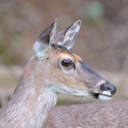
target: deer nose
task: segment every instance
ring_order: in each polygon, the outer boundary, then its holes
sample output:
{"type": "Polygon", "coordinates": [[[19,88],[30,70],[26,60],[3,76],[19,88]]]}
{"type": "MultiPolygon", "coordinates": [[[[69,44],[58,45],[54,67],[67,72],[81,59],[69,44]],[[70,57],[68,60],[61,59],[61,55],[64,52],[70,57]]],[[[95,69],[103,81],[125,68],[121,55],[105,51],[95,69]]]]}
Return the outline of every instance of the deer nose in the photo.
{"type": "Polygon", "coordinates": [[[100,87],[101,91],[107,91],[111,92],[111,95],[114,95],[116,91],[116,87],[112,84],[108,82],[101,84],[100,87]]]}

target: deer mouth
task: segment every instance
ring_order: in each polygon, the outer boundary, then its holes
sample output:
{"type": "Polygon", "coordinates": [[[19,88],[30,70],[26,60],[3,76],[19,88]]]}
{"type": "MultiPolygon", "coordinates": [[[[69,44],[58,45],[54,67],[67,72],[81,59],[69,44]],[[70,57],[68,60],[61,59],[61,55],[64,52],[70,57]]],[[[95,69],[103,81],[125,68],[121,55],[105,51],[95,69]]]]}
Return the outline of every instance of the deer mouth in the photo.
{"type": "Polygon", "coordinates": [[[114,95],[116,91],[116,87],[114,85],[107,81],[103,80],[102,80],[99,82],[98,83],[95,88],[91,88],[90,90],[93,97],[100,100],[107,101],[105,100],[110,100],[113,95],[114,95]]]}
{"type": "Polygon", "coordinates": [[[97,99],[102,100],[104,101],[109,100],[112,98],[112,95],[110,91],[102,91],[104,92],[100,93],[91,92],[92,96],[97,99]]]}

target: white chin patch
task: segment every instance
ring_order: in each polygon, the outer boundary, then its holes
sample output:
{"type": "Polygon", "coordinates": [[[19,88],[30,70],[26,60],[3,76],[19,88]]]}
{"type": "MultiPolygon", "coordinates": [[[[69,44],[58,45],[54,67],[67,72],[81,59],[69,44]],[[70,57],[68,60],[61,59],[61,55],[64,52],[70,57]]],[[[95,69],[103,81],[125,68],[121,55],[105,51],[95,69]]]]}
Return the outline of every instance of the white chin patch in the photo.
{"type": "Polygon", "coordinates": [[[106,95],[111,96],[111,92],[109,91],[103,91],[102,94],[106,95]]]}
{"type": "Polygon", "coordinates": [[[112,98],[104,95],[99,95],[99,100],[106,101],[106,100],[110,100],[112,98]]]}
{"type": "Polygon", "coordinates": [[[111,92],[109,91],[103,91],[101,95],[99,95],[99,99],[104,101],[112,99],[111,98],[111,92]],[[102,96],[102,94],[103,94],[103,95],[102,96]],[[109,96],[110,96],[110,97],[109,98],[109,96]]]}

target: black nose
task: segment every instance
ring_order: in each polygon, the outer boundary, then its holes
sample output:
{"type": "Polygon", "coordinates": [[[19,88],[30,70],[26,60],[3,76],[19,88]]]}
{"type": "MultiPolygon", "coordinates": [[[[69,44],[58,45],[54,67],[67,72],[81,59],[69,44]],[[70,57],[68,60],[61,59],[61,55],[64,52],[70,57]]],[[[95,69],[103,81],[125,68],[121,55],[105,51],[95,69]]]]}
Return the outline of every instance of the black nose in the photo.
{"type": "Polygon", "coordinates": [[[114,95],[116,91],[116,88],[113,84],[109,83],[105,83],[100,85],[100,89],[103,91],[110,91],[112,95],[114,95]]]}

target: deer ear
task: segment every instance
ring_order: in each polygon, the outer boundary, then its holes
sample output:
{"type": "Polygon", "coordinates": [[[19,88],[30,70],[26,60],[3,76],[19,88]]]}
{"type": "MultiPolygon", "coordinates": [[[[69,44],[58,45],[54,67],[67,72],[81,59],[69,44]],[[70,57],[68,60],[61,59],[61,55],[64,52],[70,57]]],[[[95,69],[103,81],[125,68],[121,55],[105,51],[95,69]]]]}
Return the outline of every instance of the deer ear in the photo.
{"type": "Polygon", "coordinates": [[[42,32],[40,34],[38,38],[35,42],[34,47],[33,45],[33,50],[36,56],[37,57],[41,57],[48,48],[48,46],[49,46],[51,42],[53,42],[56,32],[57,22],[56,18],[53,23],[47,28],[42,32]]]}
{"type": "Polygon", "coordinates": [[[62,44],[60,44],[68,49],[72,48],[73,44],[74,45],[76,37],[77,36],[79,31],[80,31],[81,21],[82,20],[78,20],[75,22],[65,30],[64,38],[62,44]]]}

